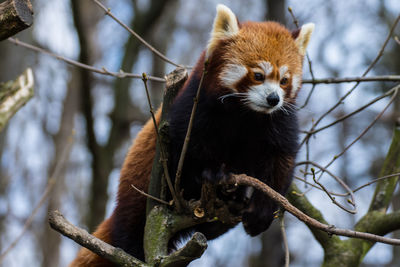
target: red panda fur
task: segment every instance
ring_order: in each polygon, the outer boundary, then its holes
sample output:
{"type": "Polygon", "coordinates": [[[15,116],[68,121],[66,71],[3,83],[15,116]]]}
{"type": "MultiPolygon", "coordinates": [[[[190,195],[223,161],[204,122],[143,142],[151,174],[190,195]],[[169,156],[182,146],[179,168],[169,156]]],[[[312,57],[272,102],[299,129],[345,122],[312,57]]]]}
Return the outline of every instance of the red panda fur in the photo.
{"type": "MultiPolygon", "coordinates": [[[[240,24],[233,13],[227,7],[219,5],[210,41],[206,50],[201,56],[191,74],[176,98],[168,115],[170,141],[170,155],[168,163],[171,177],[175,174],[193,103],[206,59],[208,62],[185,162],[182,172],[182,186],[185,199],[199,199],[202,181],[206,180],[217,182],[225,177],[227,173],[244,173],[256,177],[284,195],[291,182],[297,148],[298,129],[296,112],[292,107],[301,84],[302,61],[314,25],[307,24],[293,34],[280,24],[272,22],[247,22],[240,24]]],[[[153,122],[149,120],[138,135],[129,151],[122,168],[116,207],[110,218],[104,221],[93,234],[104,241],[122,249],[140,259],[144,259],[143,244],[146,198],[131,187],[132,183],[141,190],[147,192],[151,170],[155,153],[156,137],[153,122]]],[[[253,236],[265,231],[273,220],[277,205],[270,199],[256,190],[250,197],[244,209],[237,211],[242,217],[243,225],[247,233],[253,236]]],[[[113,266],[110,262],[83,248],[70,266],[74,267],[93,266],[113,266]]],[[[234,226],[216,221],[197,226],[193,230],[201,232],[210,240],[224,233],[234,226]]],[[[228,200],[243,202],[247,195],[247,188],[239,188],[234,194],[227,196],[228,200]]],[[[160,108],[155,115],[158,124],[160,117],[160,108]]]]}
{"type": "MultiPolygon", "coordinates": [[[[111,232],[115,224],[117,211],[119,211],[119,216],[123,216],[123,219],[133,222],[132,227],[129,231],[135,231],[139,232],[143,231],[145,217],[146,197],[134,190],[131,186],[133,183],[139,190],[148,191],[149,179],[152,165],[155,153],[156,138],[153,121],[149,120],[138,134],[129,150],[121,170],[118,192],[117,207],[113,214],[109,218],[99,225],[93,235],[109,244],[113,244],[111,232]]],[[[101,267],[112,266],[111,262],[101,257],[85,248],[81,248],[76,258],[70,265],[70,267],[101,267]]],[[[159,122],[161,115],[161,108],[159,108],[155,114],[156,122],[159,122]]],[[[118,246],[118,244],[113,245],[118,246]]]]}

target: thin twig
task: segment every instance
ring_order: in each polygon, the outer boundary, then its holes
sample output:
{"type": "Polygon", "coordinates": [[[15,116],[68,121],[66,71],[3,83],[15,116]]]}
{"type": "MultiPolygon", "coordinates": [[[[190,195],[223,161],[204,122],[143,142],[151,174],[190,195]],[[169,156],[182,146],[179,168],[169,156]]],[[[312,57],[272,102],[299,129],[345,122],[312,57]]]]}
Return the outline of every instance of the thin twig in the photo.
{"type": "Polygon", "coordinates": [[[189,121],[188,127],[184,141],[179,160],[175,179],[175,187],[176,193],[177,191],[180,196],[180,184],[182,171],[185,157],[190,139],[190,137],[193,125],[194,118],[197,107],[197,106],[199,99],[200,94],[205,74],[206,76],[206,70],[208,63],[207,59],[204,63],[203,72],[200,79],[195,98],[192,100],[194,101],[191,114],[189,121]]]}
{"type": "MultiPolygon", "coordinates": [[[[315,166],[319,168],[321,172],[319,178],[316,180],[319,180],[326,171],[327,173],[327,168],[332,164],[339,158],[353,145],[366,134],[369,130],[379,119],[384,113],[387,109],[392,103],[396,97],[398,92],[399,88],[396,88],[389,102],[384,108],[375,118],[362,132],[359,136],[358,136],[348,145],[342,150],[342,152],[337,155],[334,156],[331,161],[322,168],[317,163],[313,162],[311,163],[315,166]]],[[[313,190],[312,189],[311,187],[308,191],[309,191],[313,190]]],[[[302,162],[298,163],[296,164],[302,164],[300,163],[302,162]]]]}
{"type": "Polygon", "coordinates": [[[168,202],[153,196],[139,189],[132,184],[131,183],[131,187],[141,194],[160,203],[170,206],[172,205],[168,202]]]}
{"type": "Polygon", "coordinates": [[[362,239],[374,242],[378,242],[387,244],[400,246],[400,239],[396,239],[383,237],[378,235],[346,229],[337,228],[332,225],[328,225],[324,224],[313,218],[305,214],[290,203],[287,199],[267,185],[259,180],[255,178],[243,174],[237,175],[231,175],[232,181],[228,181],[233,184],[238,183],[236,184],[242,185],[251,186],[265,194],[287,211],[308,225],[315,228],[328,233],[329,234],[334,234],[336,235],[362,239]]]}
{"type": "Polygon", "coordinates": [[[372,62],[365,72],[363,73],[362,77],[365,77],[367,74],[375,65],[382,56],[385,49],[394,32],[395,29],[400,20],[400,15],[398,15],[390,29],[389,33],[383,44],[376,57],[372,62]]]}
{"type": "MultiPolygon", "coordinates": [[[[351,190],[354,193],[370,185],[382,180],[398,176],[400,176],[400,173],[395,173],[393,174],[392,174],[376,178],[367,183],[360,186],[355,189],[351,190]]],[[[314,184],[309,182],[302,178],[297,176],[294,176],[294,178],[311,186],[319,190],[323,191],[323,189],[317,185],[314,184]]],[[[330,191],[329,192],[330,194],[335,196],[342,197],[346,197],[350,195],[350,193],[349,192],[345,193],[338,193],[330,191]]]]}
{"type": "Polygon", "coordinates": [[[292,6],[291,8],[289,5],[288,10],[289,12],[292,17],[293,22],[298,29],[299,27],[299,23],[293,12],[292,6]]]}
{"type": "MultiPolygon", "coordinates": [[[[315,83],[313,83],[313,85],[304,103],[299,109],[303,109],[308,103],[315,89],[315,83]]],[[[315,79],[312,67],[312,63],[308,54],[307,52],[306,54],[309,70],[313,82],[315,79]]],[[[288,10],[291,16],[292,16],[293,22],[297,28],[300,28],[299,23],[293,12],[293,9],[290,7],[288,7],[288,10]]]]}
{"type": "Polygon", "coordinates": [[[327,167],[324,167],[315,162],[311,161],[303,161],[296,164],[297,166],[301,165],[310,164],[318,168],[322,171],[325,172],[333,178],[348,192],[351,198],[347,201],[354,207],[354,210],[350,210],[346,208],[336,201],[335,199],[325,187],[320,183],[319,182],[319,178],[320,180],[321,176],[317,179],[315,177],[315,172],[313,168],[311,168],[311,170],[314,182],[319,185],[321,189],[325,192],[335,205],[348,212],[353,214],[357,213],[357,210],[355,198],[353,192],[345,182],[341,179],[328,170],[327,167]]]}
{"type": "Polygon", "coordinates": [[[284,212],[282,212],[282,216],[280,218],[280,228],[282,236],[285,252],[285,267],[289,267],[290,263],[290,255],[288,243],[287,237],[285,229],[284,218],[284,212]]]}
{"type": "Polygon", "coordinates": [[[131,34],[134,36],[152,52],[164,61],[177,67],[186,67],[184,66],[176,63],[171,60],[161,53],[148,43],[139,35],[128,26],[125,24],[111,13],[111,9],[106,7],[102,3],[97,0],[91,0],[106,12],[105,13],[125,29],[131,34]]]}
{"type": "Polygon", "coordinates": [[[308,79],[302,80],[303,84],[334,84],[340,83],[361,82],[386,82],[384,81],[391,82],[399,82],[400,80],[400,75],[381,75],[381,76],[359,77],[354,77],[332,78],[312,79],[308,79]]]}
{"type": "Polygon", "coordinates": [[[395,173],[393,174],[392,174],[384,176],[374,179],[371,181],[365,184],[360,186],[353,190],[353,192],[356,192],[363,188],[364,188],[372,184],[382,180],[398,176],[400,176],[400,173],[395,173]]]}
{"type": "Polygon", "coordinates": [[[73,136],[74,138],[74,131],[72,131],[70,138],[68,138],[66,147],[62,153],[60,159],[57,163],[54,170],[49,179],[45,190],[36,206],[34,208],[31,214],[26,221],[21,232],[17,237],[9,246],[0,256],[0,266],[3,261],[7,255],[17,244],[29,228],[33,222],[34,218],[49,196],[56,183],[56,180],[60,175],[63,168],[64,167],[69,155],[74,141],[73,136]]]}
{"type": "Polygon", "coordinates": [[[166,180],[174,202],[177,207],[178,210],[181,210],[181,204],[177,196],[173,186],[172,181],[169,174],[166,155],[159,133],[157,123],[155,118],[154,111],[151,101],[147,84],[147,77],[146,73],[142,73],[142,80],[144,84],[147,98],[150,110],[150,111],[154,125],[154,127],[156,134],[158,144],[159,144],[161,156],[161,161],[163,166],[164,176],[166,180]]]}
{"type": "Polygon", "coordinates": [[[396,37],[395,35],[394,39],[396,42],[396,43],[400,45],[400,41],[397,35],[396,37]]]}
{"type": "MultiPolygon", "coordinates": [[[[364,72],[361,77],[364,78],[375,65],[381,57],[394,31],[394,30],[398,23],[400,19],[400,14],[396,19],[391,28],[383,44],[376,57],[375,58],[364,72]]],[[[318,119],[313,125],[309,131],[313,131],[318,124],[329,114],[339,106],[343,103],[343,102],[358,86],[361,82],[362,81],[358,81],[349,91],[340,98],[338,102],[334,105],[327,111],[318,118],[318,119]]],[[[299,148],[304,144],[306,140],[310,138],[312,136],[309,134],[307,134],[302,141],[299,147],[299,148]]]]}
{"type": "Polygon", "coordinates": [[[387,92],[375,98],[363,106],[362,106],[354,111],[341,117],[338,119],[324,126],[314,130],[310,132],[306,132],[306,133],[311,134],[315,134],[332,126],[362,111],[366,108],[377,102],[382,99],[392,94],[400,88],[400,85],[398,85],[394,87],[387,92]]]}
{"type": "Polygon", "coordinates": [[[385,112],[391,104],[392,104],[396,97],[399,89],[400,87],[397,87],[394,91],[394,92],[391,98],[388,103],[383,109],[374,119],[362,132],[359,136],[354,139],[351,143],[344,148],[342,152],[337,155],[335,155],[332,159],[325,167],[326,168],[327,168],[335,161],[340,157],[353,145],[366,134],[369,130],[380,118],[385,112]]]}
{"type": "MultiPolygon", "coordinates": [[[[108,71],[105,67],[99,68],[94,67],[74,60],[65,57],[60,55],[55,54],[49,51],[44,49],[24,42],[17,39],[11,38],[6,39],[16,45],[21,46],[40,53],[46,54],[57,59],[65,62],[71,65],[91,71],[97,73],[104,75],[111,76],[118,78],[130,78],[141,79],[142,75],[138,74],[128,73],[121,70],[118,72],[114,72],[108,71]]],[[[163,78],[152,76],[148,76],[148,80],[159,82],[165,82],[165,78],[163,78]]]]}

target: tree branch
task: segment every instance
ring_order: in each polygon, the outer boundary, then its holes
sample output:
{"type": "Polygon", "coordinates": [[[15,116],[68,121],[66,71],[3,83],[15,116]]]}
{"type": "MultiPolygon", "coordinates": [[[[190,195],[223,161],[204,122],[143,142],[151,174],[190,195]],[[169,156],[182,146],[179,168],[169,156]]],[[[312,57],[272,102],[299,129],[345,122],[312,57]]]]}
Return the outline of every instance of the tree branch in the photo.
{"type": "Polygon", "coordinates": [[[191,114],[189,121],[188,126],[183,145],[179,159],[175,178],[175,191],[177,192],[178,196],[178,201],[183,201],[183,199],[180,188],[181,176],[184,162],[189,143],[192,129],[195,115],[197,107],[204,78],[207,72],[207,66],[208,62],[209,61],[205,60],[202,73],[196,93],[196,95],[194,99],[193,100],[193,104],[191,114]]]}
{"type": "Polygon", "coordinates": [[[10,81],[6,83],[0,85],[0,132],[9,120],[22,106],[26,104],[28,100],[32,97],[34,93],[33,89],[34,83],[34,79],[32,71],[29,67],[25,72],[14,81],[10,81]]]}
{"type": "MultiPolygon", "coordinates": [[[[172,104],[178,92],[188,77],[188,73],[186,69],[182,68],[178,68],[166,76],[166,85],[164,93],[161,118],[158,126],[159,138],[156,147],[156,152],[153,163],[149,187],[149,194],[158,198],[164,199],[162,191],[162,183],[163,179],[167,179],[167,173],[165,173],[168,156],[167,143],[169,142],[168,137],[168,128],[167,115],[172,104]]],[[[153,207],[158,203],[148,198],[146,211],[147,215],[153,207]]]]}
{"type": "Polygon", "coordinates": [[[4,40],[11,36],[12,36],[21,31],[31,26],[33,22],[33,13],[32,6],[29,0],[8,0],[0,4],[0,41],[4,40]]]}
{"type": "Polygon", "coordinates": [[[129,266],[146,267],[150,265],[148,265],[133,257],[121,249],[114,247],[95,237],[91,235],[86,231],[75,226],[65,219],[63,215],[58,211],[54,211],[49,214],[49,222],[51,227],[55,230],[67,237],[73,240],[79,244],[101,256],[120,266],[129,266]]]}
{"type": "Polygon", "coordinates": [[[264,183],[257,179],[243,174],[237,175],[231,175],[232,181],[229,183],[250,186],[254,187],[255,189],[259,190],[269,197],[283,208],[303,222],[310,226],[314,227],[327,233],[331,235],[335,235],[344,236],[362,239],[375,242],[379,242],[388,244],[393,245],[400,245],[400,239],[396,239],[388,238],[368,233],[360,232],[352,230],[346,229],[336,228],[335,226],[322,223],[315,219],[308,216],[294,206],[284,197],[275,191],[270,187],[264,183]]]}
{"type": "Polygon", "coordinates": [[[188,265],[192,261],[201,257],[201,256],[207,248],[207,241],[204,235],[196,231],[192,237],[186,244],[184,247],[174,252],[167,257],[161,262],[160,267],[184,267],[188,265]]]}
{"type": "Polygon", "coordinates": [[[185,67],[181,65],[174,62],[161,53],[148,43],[138,34],[125,24],[117,18],[112,14],[110,8],[105,7],[100,1],[96,0],[92,0],[92,1],[105,11],[106,15],[110,16],[110,17],[123,27],[126,30],[136,38],[143,44],[153,53],[159,57],[166,62],[173,65],[177,67],[185,67]]]}
{"type": "MultiPolygon", "coordinates": [[[[388,179],[382,180],[377,183],[376,189],[370,205],[369,211],[381,211],[385,213],[390,203],[394,190],[399,179],[399,176],[388,179]]],[[[395,126],[392,142],[382,168],[381,172],[379,176],[384,176],[400,172],[400,124],[395,126]]]]}
{"type": "Polygon", "coordinates": [[[154,110],[152,105],[148,88],[147,83],[147,77],[145,73],[143,73],[143,81],[145,88],[147,98],[150,111],[154,126],[154,128],[156,135],[157,144],[159,145],[160,151],[161,162],[163,171],[164,177],[166,181],[174,202],[178,210],[181,210],[181,206],[179,201],[176,195],[176,193],[172,184],[172,181],[169,174],[167,160],[166,152],[165,151],[166,147],[161,141],[159,131],[154,113],[154,110]]]}
{"type": "MultiPolygon", "coordinates": [[[[26,43],[17,39],[11,38],[7,40],[16,45],[21,46],[40,53],[46,54],[57,59],[65,62],[68,64],[96,73],[108,76],[112,76],[118,78],[130,78],[141,79],[143,75],[137,74],[129,73],[119,69],[119,72],[108,71],[105,67],[99,68],[94,67],[90,65],[70,59],[60,55],[55,54],[42,48],[26,43]]],[[[148,76],[149,80],[157,82],[165,82],[165,79],[160,77],[148,76]]]]}
{"type": "Polygon", "coordinates": [[[386,82],[384,81],[393,82],[399,82],[400,80],[400,75],[383,75],[381,76],[361,77],[354,77],[334,78],[310,79],[305,79],[303,80],[303,84],[332,84],[340,83],[361,82],[386,82]]]}

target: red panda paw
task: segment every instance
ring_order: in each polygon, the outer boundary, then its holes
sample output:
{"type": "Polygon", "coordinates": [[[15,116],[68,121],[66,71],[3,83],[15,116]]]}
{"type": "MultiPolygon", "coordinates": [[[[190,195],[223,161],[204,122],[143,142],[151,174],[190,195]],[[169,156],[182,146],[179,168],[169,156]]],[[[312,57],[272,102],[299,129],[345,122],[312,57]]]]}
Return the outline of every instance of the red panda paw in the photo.
{"type": "Polygon", "coordinates": [[[206,168],[202,173],[203,182],[207,182],[215,185],[219,187],[220,191],[226,196],[230,196],[231,194],[234,198],[235,197],[234,193],[235,193],[238,187],[234,185],[230,184],[227,183],[230,177],[230,173],[228,172],[225,164],[223,162],[219,168],[218,170],[213,170],[210,168],[206,168]]]}
{"type": "Polygon", "coordinates": [[[226,183],[230,178],[230,173],[227,168],[225,164],[221,164],[220,168],[216,172],[209,168],[206,168],[202,173],[203,182],[208,182],[215,185],[217,188],[217,194],[218,198],[226,202],[232,214],[236,216],[240,216],[247,208],[253,191],[252,188],[226,183]]]}
{"type": "Polygon", "coordinates": [[[243,212],[242,219],[243,225],[246,232],[251,236],[255,236],[263,232],[268,229],[273,220],[274,220],[276,211],[278,208],[277,204],[269,198],[265,196],[259,191],[255,191],[246,210],[243,212]]]}

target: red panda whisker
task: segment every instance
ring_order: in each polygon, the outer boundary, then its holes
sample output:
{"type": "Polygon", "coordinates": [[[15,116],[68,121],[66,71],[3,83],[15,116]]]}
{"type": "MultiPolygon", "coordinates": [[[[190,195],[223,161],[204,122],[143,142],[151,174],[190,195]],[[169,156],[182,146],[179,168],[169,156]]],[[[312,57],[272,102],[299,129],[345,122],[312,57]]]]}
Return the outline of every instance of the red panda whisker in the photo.
{"type": "Polygon", "coordinates": [[[243,96],[248,95],[245,93],[230,93],[219,97],[218,99],[222,100],[221,101],[221,103],[224,103],[225,98],[232,96],[240,97],[243,96]]]}
{"type": "Polygon", "coordinates": [[[283,106],[279,107],[279,110],[282,110],[286,115],[290,115],[290,112],[282,105],[283,106]]]}
{"type": "Polygon", "coordinates": [[[285,101],[284,104],[285,108],[289,109],[289,110],[294,112],[300,109],[295,105],[291,103],[285,101]]]}

